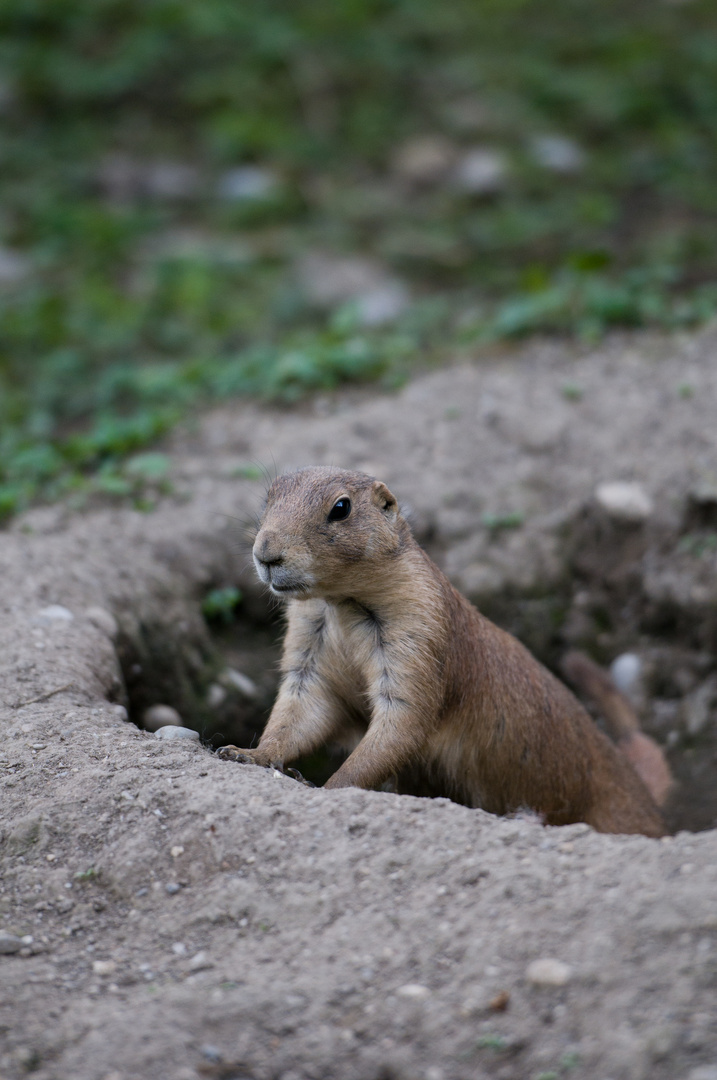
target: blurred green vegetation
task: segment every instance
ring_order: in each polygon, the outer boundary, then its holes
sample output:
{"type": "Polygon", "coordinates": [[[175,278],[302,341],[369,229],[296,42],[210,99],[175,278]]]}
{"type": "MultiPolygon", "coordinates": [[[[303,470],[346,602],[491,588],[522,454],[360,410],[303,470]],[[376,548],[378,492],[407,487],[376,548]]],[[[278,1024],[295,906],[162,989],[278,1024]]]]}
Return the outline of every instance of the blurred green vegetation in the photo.
{"type": "Polygon", "coordinates": [[[146,493],[168,483],[139,452],[199,403],[242,393],[284,400],[360,378],[397,384],[417,361],[438,363],[448,347],[542,332],[598,336],[612,326],[689,326],[714,314],[717,297],[717,8],[706,0],[479,0],[267,0],[255,5],[228,0],[3,0],[0,17],[0,519],[35,498],[98,491],[148,504],[146,493]],[[295,267],[303,252],[368,254],[407,285],[413,303],[385,322],[371,326],[351,302],[320,308],[308,300],[295,267]],[[432,139],[452,162],[476,148],[502,157],[505,175],[482,192],[451,181],[447,165],[440,178],[408,176],[399,151],[417,137],[432,139]]]}

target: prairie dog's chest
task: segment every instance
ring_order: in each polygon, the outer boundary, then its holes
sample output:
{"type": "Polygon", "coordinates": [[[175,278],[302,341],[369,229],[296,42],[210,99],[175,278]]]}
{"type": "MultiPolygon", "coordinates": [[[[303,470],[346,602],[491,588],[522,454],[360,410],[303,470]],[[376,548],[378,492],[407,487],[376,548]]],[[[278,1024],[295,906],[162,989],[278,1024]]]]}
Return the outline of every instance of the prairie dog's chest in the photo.
{"type": "Polygon", "coordinates": [[[328,605],[327,618],[327,627],[329,631],[329,639],[347,665],[363,673],[376,662],[383,649],[384,626],[378,615],[352,600],[348,600],[335,604],[328,605]]]}

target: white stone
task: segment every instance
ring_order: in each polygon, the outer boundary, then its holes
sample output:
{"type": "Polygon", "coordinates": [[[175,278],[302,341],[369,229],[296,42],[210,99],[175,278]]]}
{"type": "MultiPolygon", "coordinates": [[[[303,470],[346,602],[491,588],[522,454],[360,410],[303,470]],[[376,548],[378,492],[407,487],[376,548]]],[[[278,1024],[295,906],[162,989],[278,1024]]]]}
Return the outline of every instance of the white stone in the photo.
{"type": "Polygon", "coordinates": [[[449,141],[441,136],[417,136],[406,141],[399,146],[392,159],[392,169],[400,179],[412,184],[432,184],[440,180],[452,165],[455,155],[454,147],[449,141]]]}
{"type": "Polygon", "coordinates": [[[642,663],[639,656],[633,653],[623,653],[614,659],[610,667],[610,675],[617,689],[624,694],[630,695],[639,689],[642,673],[642,663]]]}
{"type": "Polygon", "coordinates": [[[117,638],[119,631],[118,623],[112,614],[102,607],[97,606],[93,606],[86,609],[85,614],[88,620],[95,626],[102,631],[113,641],[117,638]]]}
{"type": "Polygon", "coordinates": [[[224,173],[218,184],[218,192],[220,197],[228,201],[247,202],[262,200],[272,196],[279,186],[279,177],[271,170],[264,167],[252,165],[246,165],[233,168],[224,173]]]}
{"type": "Polygon", "coordinates": [[[556,173],[569,174],[580,171],[585,163],[585,154],[579,145],[567,137],[556,135],[547,134],[534,137],[530,144],[530,149],[533,157],[538,164],[547,169],[556,173]]]}
{"type": "Polygon", "coordinates": [[[155,732],[155,737],[166,740],[191,741],[189,740],[199,741],[200,737],[198,732],[192,729],[181,727],[167,725],[160,728],[155,732]]]}
{"type": "Polygon", "coordinates": [[[397,996],[405,998],[417,1000],[427,998],[431,992],[425,985],[411,983],[400,986],[396,991],[397,996]]]}
{"type": "Polygon", "coordinates": [[[245,697],[249,699],[254,699],[259,695],[259,690],[255,682],[243,673],[231,668],[227,668],[221,673],[220,678],[223,683],[239,691],[245,697]]]}
{"type": "Polygon", "coordinates": [[[74,617],[73,613],[67,608],[58,604],[52,604],[40,610],[37,617],[44,622],[68,622],[73,621],[74,617]]]}
{"type": "Polygon", "coordinates": [[[532,962],[526,970],[526,979],[535,985],[560,987],[566,985],[572,976],[572,969],[566,964],[554,958],[541,958],[532,962]]]}
{"type": "Polygon", "coordinates": [[[110,975],[116,971],[117,965],[115,961],[111,960],[95,960],[92,964],[92,969],[95,974],[104,976],[105,975],[110,975]]]}
{"type": "Polygon", "coordinates": [[[467,152],[459,161],[453,175],[453,183],[456,188],[468,194],[483,196],[493,195],[504,189],[508,173],[508,160],[502,152],[489,148],[476,148],[467,152]]]}
{"type": "Polygon", "coordinates": [[[595,498],[600,507],[612,518],[617,521],[636,524],[646,521],[652,514],[654,510],[654,504],[642,485],[636,482],[613,481],[599,484],[595,491],[595,498]]]}
{"type": "Polygon", "coordinates": [[[356,302],[358,319],[361,325],[372,327],[383,325],[392,322],[402,314],[408,306],[410,298],[407,288],[400,282],[395,280],[388,280],[379,287],[357,298],[356,302]]]}
{"type": "Polygon", "coordinates": [[[171,200],[192,198],[199,193],[201,182],[200,172],[195,166],[187,163],[168,161],[156,161],[147,165],[144,180],[144,187],[148,194],[157,198],[171,200]]]}
{"type": "Polygon", "coordinates": [[[0,247],[0,285],[11,285],[27,276],[30,269],[30,262],[24,255],[6,248],[0,247]]]}
{"type": "Polygon", "coordinates": [[[20,951],[23,946],[22,938],[0,930],[0,955],[11,955],[20,951]]]}
{"type": "Polygon", "coordinates": [[[182,727],[182,719],[178,711],[170,706],[163,704],[156,704],[146,709],[142,717],[142,723],[145,730],[156,733],[161,729],[167,726],[182,727]]]}
{"type": "Polygon", "coordinates": [[[696,689],[684,698],[682,705],[682,717],[688,734],[693,736],[697,735],[704,729],[717,705],[717,675],[712,675],[696,689]]]}
{"type": "Polygon", "coordinates": [[[351,302],[355,305],[358,320],[362,325],[375,326],[392,321],[404,311],[410,300],[409,292],[402,282],[390,276],[379,261],[358,256],[337,256],[327,253],[315,251],[305,255],[297,262],[297,274],[299,285],[309,303],[319,309],[329,310],[351,302]]]}
{"type": "Polygon", "coordinates": [[[226,689],[217,683],[213,683],[208,687],[207,700],[211,708],[216,708],[223,704],[226,699],[227,695],[226,689]]]}

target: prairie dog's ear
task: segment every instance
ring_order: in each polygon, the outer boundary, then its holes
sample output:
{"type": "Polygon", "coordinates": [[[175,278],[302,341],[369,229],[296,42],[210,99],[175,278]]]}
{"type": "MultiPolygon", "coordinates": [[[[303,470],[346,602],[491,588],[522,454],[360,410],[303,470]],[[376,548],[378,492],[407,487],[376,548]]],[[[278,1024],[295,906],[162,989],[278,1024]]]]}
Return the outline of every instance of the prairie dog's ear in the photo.
{"type": "Polygon", "coordinates": [[[375,481],[372,488],[371,498],[374,504],[391,515],[395,517],[398,511],[397,500],[384,483],[379,481],[375,481]]]}

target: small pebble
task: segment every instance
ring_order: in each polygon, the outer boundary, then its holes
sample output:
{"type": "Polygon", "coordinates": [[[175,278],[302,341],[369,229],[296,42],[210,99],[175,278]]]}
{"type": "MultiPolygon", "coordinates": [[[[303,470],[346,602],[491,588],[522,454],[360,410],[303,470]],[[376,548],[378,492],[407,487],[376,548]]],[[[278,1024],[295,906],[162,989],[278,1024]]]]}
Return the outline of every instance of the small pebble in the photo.
{"type": "Polygon", "coordinates": [[[95,960],[92,964],[92,969],[95,974],[100,975],[110,975],[116,971],[117,965],[115,961],[111,960],[95,960]]]}
{"type": "Polygon", "coordinates": [[[526,970],[526,977],[528,981],[536,985],[557,987],[566,985],[572,976],[572,969],[564,963],[554,958],[543,958],[533,961],[526,970]]]}
{"type": "Polygon", "coordinates": [[[258,696],[259,692],[258,688],[255,682],[247,676],[235,669],[227,668],[222,673],[220,677],[223,682],[237,690],[245,697],[249,699],[254,699],[258,696]]]}
{"type": "Polygon", "coordinates": [[[595,497],[597,502],[601,507],[613,520],[626,523],[637,524],[644,522],[651,516],[654,510],[654,505],[650,497],[640,483],[616,481],[602,483],[598,485],[595,491],[595,497]]]}
{"type": "Polygon", "coordinates": [[[94,606],[86,609],[85,614],[86,618],[95,626],[108,636],[111,640],[115,640],[118,635],[119,631],[118,623],[112,614],[103,608],[98,606],[94,606]]]}
{"type": "Polygon", "coordinates": [[[416,1000],[425,998],[431,995],[429,988],[421,984],[406,984],[396,989],[397,996],[416,1000]]]}
{"type": "Polygon", "coordinates": [[[182,727],[170,726],[163,726],[155,732],[155,737],[167,740],[192,741],[199,741],[200,736],[198,732],[192,729],[182,727]]]}
{"type": "Polygon", "coordinates": [[[487,196],[496,194],[504,189],[508,174],[508,164],[506,156],[500,151],[487,148],[475,148],[464,155],[456,167],[453,179],[454,186],[465,193],[478,196],[487,196]]]}
{"type": "Polygon", "coordinates": [[[193,956],[189,961],[187,966],[189,970],[196,971],[213,966],[206,951],[200,951],[193,956]]]}
{"type": "Polygon", "coordinates": [[[41,609],[38,615],[38,620],[46,623],[55,622],[68,622],[73,621],[74,617],[73,613],[64,606],[58,604],[54,604],[41,609]]]}
{"type": "Polygon", "coordinates": [[[177,858],[183,854],[185,849],[182,845],[175,845],[170,849],[170,853],[173,858],[177,858]]]}
{"type": "Polygon", "coordinates": [[[274,196],[280,187],[279,176],[268,168],[254,165],[245,165],[232,168],[225,172],[219,180],[218,193],[221,198],[231,202],[248,202],[265,199],[274,196]]]}
{"type": "Polygon", "coordinates": [[[224,687],[223,687],[217,683],[213,683],[208,687],[207,699],[208,703],[211,708],[216,708],[223,704],[227,696],[227,692],[224,687]]]}
{"type": "Polygon", "coordinates": [[[534,160],[544,168],[556,173],[569,174],[580,171],[585,163],[585,155],[581,147],[571,139],[558,135],[547,134],[538,136],[531,140],[530,149],[534,160]]]}
{"type": "Polygon", "coordinates": [[[0,955],[11,955],[19,952],[23,947],[23,942],[22,938],[0,930],[0,955]]]}
{"type": "Polygon", "coordinates": [[[222,1055],[220,1051],[215,1045],[205,1044],[200,1049],[201,1055],[207,1060],[214,1063],[222,1062],[222,1055]]]}
{"type": "Polygon", "coordinates": [[[625,694],[629,694],[639,686],[642,670],[642,664],[639,656],[633,653],[623,653],[614,659],[610,667],[610,675],[618,690],[625,694]]]}
{"type": "Polygon", "coordinates": [[[175,955],[180,956],[185,956],[187,951],[186,945],[181,942],[177,942],[172,945],[172,950],[175,955]]]}
{"type": "Polygon", "coordinates": [[[155,704],[145,710],[142,716],[142,723],[145,730],[152,732],[156,732],[160,729],[167,726],[171,726],[182,727],[182,719],[178,711],[170,706],[163,704],[155,704]]]}
{"type": "Polygon", "coordinates": [[[165,892],[169,895],[175,895],[181,890],[181,886],[175,882],[170,882],[165,885],[165,892]]]}

